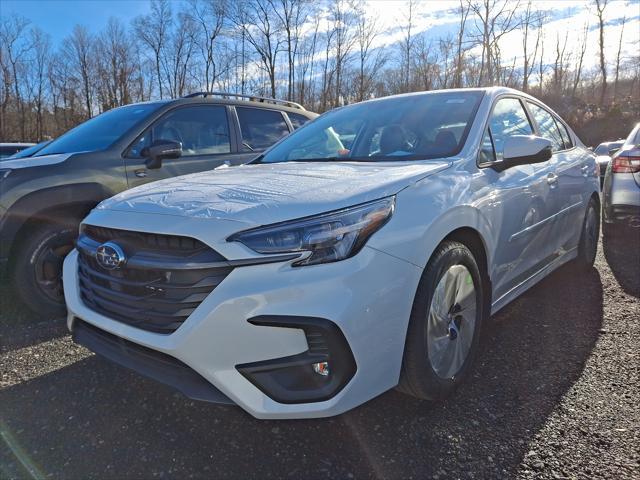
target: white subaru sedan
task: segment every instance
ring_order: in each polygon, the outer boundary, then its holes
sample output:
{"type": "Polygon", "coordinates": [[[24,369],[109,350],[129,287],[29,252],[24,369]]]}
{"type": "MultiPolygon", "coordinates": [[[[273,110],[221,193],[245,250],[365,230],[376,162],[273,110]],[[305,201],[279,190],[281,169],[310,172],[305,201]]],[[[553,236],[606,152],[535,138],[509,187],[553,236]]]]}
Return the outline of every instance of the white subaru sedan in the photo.
{"type": "MultiPolygon", "coordinates": [[[[64,262],[64,281],[69,326],[75,341],[111,360],[174,387],[189,397],[212,402],[236,404],[257,418],[304,418],[338,415],[394,387],[420,398],[435,400],[449,396],[470,372],[484,322],[493,314],[569,260],[587,269],[594,263],[599,231],[599,179],[595,157],[551,109],[527,94],[504,88],[433,91],[378,99],[330,111],[284,139],[247,165],[174,178],[129,190],[100,204],[83,222],[77,247],[64,262]]],[[[155,160],[162,160],[162,148],[152,150],[155,160]]]]}

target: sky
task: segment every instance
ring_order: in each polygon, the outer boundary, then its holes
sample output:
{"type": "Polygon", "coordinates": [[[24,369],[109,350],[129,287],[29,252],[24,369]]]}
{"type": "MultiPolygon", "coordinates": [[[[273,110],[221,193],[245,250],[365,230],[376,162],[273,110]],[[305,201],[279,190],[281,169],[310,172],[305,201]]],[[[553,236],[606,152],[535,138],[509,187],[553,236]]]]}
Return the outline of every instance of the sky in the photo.
{"type": "MultiPolygon", "coordinates": [[[[93,32],[101,31],[110,17],[116,17],[127,23],[136,16],[150,10],[149,0],[0,0],[0,17],[16,13],[30,19],[32,23],[51,35],[54,45],[58,43],[71,32],[75,24],[83,24],[93,32]]],[[[597,61],[597,36],[595,10],[595,1],[577,0],[534,0],[534,8],[550,11],[550,17],[544,26],[547,55],[553,54],[551,44],[555,45],[556,36],[560,36],[562,42],[568,32],[567,51],[571,51],[580,40],[585,22],[589,23],[588,47],[585,57],[586,68],[594,68],[597,61]]],[[[615,54],[620,33],[622,17],[627,16],[623,46],[623,56],[637,55],[640,50],[640,0],[612,0],[605,11],[607,24],[605,32],[605,41],[608,60],[612,61],[615,54]]],[[[455,33],[459,19],[455,13],[458,0],[428,0],[418,4],[418,10],[414,20],[416,32],[426,31],[427,37],[435,38],[455,33]]],[[[369,0],[367,13],[384,27],[385,33],[378,38],[378,46],[390,46],[402,38],[403,33],[399,26],[405,23],[405,2],[401,0],[369,0]]],[[[520,33],[516,31],[506,36],[501,45],[503,57],[510,59],[521,57],[520,33]]],[[[526,1],[522,0],[520,4],[525,5],[526,1]]],[[[177,3],[182,0],[172,0],[177,3]]]]}

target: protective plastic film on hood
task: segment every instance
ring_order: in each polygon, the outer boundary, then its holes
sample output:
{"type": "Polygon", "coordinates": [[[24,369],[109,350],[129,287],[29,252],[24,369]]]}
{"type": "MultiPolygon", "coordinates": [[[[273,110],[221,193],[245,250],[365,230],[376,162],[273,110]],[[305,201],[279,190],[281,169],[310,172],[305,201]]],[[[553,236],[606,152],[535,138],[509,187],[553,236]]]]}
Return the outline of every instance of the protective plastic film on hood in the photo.
{"type": "Polygon", "coordinates": [[[251,165],[188,175],[149,184],[124,192],[100,204],[98,208],[112,210],[206,218],[215,218],[233,220],[259,225],[325,212],[394,194],[413,182],[448,166],[448,162],[431,161],[418,164],[406,164],[324,163],[318,164],[298,163],[251,165]]]}

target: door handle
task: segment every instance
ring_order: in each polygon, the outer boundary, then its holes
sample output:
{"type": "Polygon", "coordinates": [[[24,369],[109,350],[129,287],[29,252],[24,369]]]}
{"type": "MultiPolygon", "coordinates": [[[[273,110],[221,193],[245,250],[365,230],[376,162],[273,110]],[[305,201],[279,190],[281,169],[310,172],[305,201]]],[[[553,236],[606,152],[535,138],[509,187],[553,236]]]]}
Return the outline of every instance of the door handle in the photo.
{"type": "Polygon", "coordinates": [[[147,170],[145,169],[138,169],[134,171],[136,177],[142,178],[145,178],[147,175],[147,170]]]}
{"type": "Polygon", "coordinates": [[[558,180],[558,176],[554,173],[549,173],[547,176],[547,183],[553,188],[555,188],[557,186],[558,180]]]}

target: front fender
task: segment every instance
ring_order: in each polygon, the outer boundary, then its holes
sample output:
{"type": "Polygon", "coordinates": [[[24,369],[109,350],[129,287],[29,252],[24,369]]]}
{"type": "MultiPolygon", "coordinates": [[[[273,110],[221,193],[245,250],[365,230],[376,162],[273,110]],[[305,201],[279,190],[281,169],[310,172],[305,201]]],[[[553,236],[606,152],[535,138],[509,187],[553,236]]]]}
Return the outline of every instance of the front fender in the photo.
{"type": "Polygon", "coordinates": [[[432,254],[440,243],[454,231],[464,227],[475,230],[482,240],[486,253],[488,266],[492,264],[497,236],[496,228],[492,228],[486,216],[482,214],[481,209],[469,202],[465,197],[468,190],[463,181],[457,183],[434,176],[425,181],[409,187],[398,194],[396,201],[396,210],[388,225],[374,235],[369,241],[370,246],[397,257],[425,269],[432,254]]]}
{"type": "Polygon", "coordinates": [[[99,183],[83,183],[46,188],[28,194],[14,202],[0,218],[0,258],[8,258],[16,237],[21,228],[29,221],[35,219],[47,220],[46,212],[81,206],[91,208],[101,201],[115,194],[99,183]]]}

